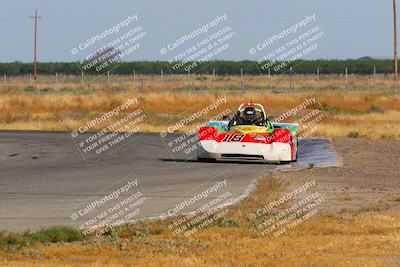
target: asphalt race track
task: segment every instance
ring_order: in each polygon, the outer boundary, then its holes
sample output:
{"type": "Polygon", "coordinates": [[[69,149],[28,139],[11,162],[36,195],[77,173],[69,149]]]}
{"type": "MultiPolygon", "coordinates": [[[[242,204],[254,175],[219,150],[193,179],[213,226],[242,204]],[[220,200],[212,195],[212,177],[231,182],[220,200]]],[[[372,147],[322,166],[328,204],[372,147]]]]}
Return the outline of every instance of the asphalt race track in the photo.
{"type": "MultiPolygon", "coordinates": [[[[231,194],[236,198],[243,197],[254,188],[256,179],[273,172],[277,165],[254,161],[227,160],[214,163],[205,163],[186,158],[172,157],[158,134],[144,134],[120,149],[89,165],[84,162],[69,133],[53,132],[25,132],[1,131],[0,139],[0,230],[21,231],[56,225],[78,225],[71,218],[71,214],[96,198],[100,198],[125,184],[133,176],[140,185],[141,191],[146,196],[147,202],[135,219],[159,216],[184,198],[200,192],[217,181],[226,180],[231,194]]],[[[336,166],[342,164],[327,139],[307,139],[300,142],[299,159],[298,163],[282,165],[278,168],[288,170],[310,166],[336,166]]],[[[200,203],[190,206],[185,212],[194,210],[200,203]]]]}

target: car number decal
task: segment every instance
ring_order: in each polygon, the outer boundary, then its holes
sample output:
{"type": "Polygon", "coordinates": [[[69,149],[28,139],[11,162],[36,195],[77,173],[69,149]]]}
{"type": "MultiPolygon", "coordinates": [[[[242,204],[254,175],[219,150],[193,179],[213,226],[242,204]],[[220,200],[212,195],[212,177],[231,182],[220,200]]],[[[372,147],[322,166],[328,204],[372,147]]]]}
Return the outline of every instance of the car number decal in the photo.
{"type": "Polygon", "coordinates": [[[244,136],[245,135],[237,134],[230,134],[226,135],[223,139],[222,142],[241,142],[243,140],[244,136]]]}

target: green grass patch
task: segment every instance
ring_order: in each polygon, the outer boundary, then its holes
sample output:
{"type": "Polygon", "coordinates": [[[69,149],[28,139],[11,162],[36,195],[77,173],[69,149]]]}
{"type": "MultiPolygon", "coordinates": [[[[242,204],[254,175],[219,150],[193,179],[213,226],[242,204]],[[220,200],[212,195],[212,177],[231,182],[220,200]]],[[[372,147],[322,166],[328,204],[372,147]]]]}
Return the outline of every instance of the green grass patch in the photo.
{"type": "Polygon", "coordinates": [[[0,248],[1,250],[12,251],[17,251],[29,244],[29,242],[23,235],[11,233],[0,232],[0,248]]]}
{"type": "Polygon", "coordinates": [[[46,87],[39,90],[39,91],[43,93],[47,93],[53,91],[53,89],[49,87],[46,87]]]}
{"type": "Polygon", "coordinates": [[[27,87],[26,87],[22,90],[24,90],[24,92],[34,93],[35,92],[35,88],[33,86],[29,86],[27,87]]]}
{"type": "Polygon", "coordinates": [[[349,138],[359,138],[360,136],[359,132],[355,131],[351,131],[348,135],[349,138]]]}
{"type": "Polygon", "coordinates": [[[74,228],[62,226],[55,226],[48,228],[39,230],[35,232],[26,232],[21,234],[15,233],[0,232],[0,249],[3,250],[15,252],[20,250],[24,247],[36,243],[41,243],[46,244],[51,243],[68,242],[81,241],[84,237],[82,233],[78,230],[74,228]]]}
{"type": "Polygon", "coordinates": [[[225,219],[227,220],[222,220],[219,224],[218,222],[218,227],[227,228],[239,228],[240,226],[240,224],[238,220],[234,219],[225,219]]]}
{"type": "Polygon", "coordinates": [[[59,90],[63,93],[71,93],[75,91],[75,90],[69,87],[64,87],[59,90]]]}
{"type": "Polygon", "coordinates": [[[376,113],[384,113],[386,111],[385,108],[379,105],[376,105],[375,104],[371,105],[371,109],[370,107],[371,112],[376,113]]]}
{"type": "Polygon", "coordinates": [[[62,226],[56,226],[45,229],[42,229],[38,231],[33,233],[27,234],[27,238],[32,241],[35,242],[35,241],[43,243],[71,242],[83,240],[83,234],[78,230],[74,228],[62,226]]]}

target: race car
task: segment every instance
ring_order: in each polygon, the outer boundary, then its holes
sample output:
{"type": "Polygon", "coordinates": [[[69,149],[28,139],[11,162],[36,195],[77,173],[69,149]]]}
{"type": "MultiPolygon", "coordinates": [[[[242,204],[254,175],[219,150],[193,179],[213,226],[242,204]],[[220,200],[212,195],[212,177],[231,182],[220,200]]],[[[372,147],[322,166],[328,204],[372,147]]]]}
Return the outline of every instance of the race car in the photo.
{"type": "Polygon", "coordinates": [[[197,157],[199,161],[214,161],[218,159],[231,158],[236,158],[259,159],[270,162],[286,162],[297,161],[298,149],[298,133],[299,125],[295,123],[275,123],[273,119],[268,117],[262,105],[250,102],[241,104],[238,108],[236,114],[226,120],[220,121],[211,121],[207,123],[199,129],[199,143],[197,151],[197,157]]]}

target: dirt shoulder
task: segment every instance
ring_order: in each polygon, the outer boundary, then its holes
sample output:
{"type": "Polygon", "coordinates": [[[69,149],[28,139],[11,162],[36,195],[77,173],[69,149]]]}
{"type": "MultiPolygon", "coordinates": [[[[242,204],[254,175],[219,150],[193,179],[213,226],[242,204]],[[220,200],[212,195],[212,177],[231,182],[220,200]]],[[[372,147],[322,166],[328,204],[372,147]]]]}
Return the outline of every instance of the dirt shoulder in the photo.
{"type": "Polygon", "coordinates": [[[323,195],[326,200],[323,205],[323,209],[327,212],[336,214],[344,212],[351,212],[358,213],[366,211],[385,211],[389,210],[396,211],[400,211],[400,142],[387,140],[375,140],[344,138],[339,138],[331,140],[335,149],[340,155],[343,161],[343,168],[334,167],[330,168],[316,168],[295,172],[283,172],[276,175],[277,178],[286,181],[289,185],[287,191],[292,190],[308,181],[315,179],[317,184],[316,189],[323,195]]]}

